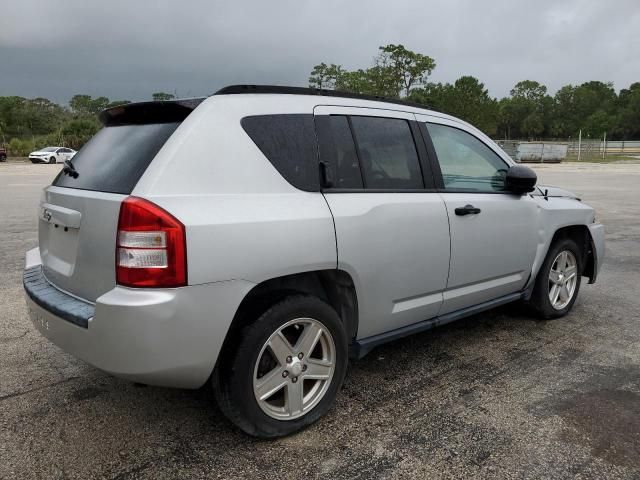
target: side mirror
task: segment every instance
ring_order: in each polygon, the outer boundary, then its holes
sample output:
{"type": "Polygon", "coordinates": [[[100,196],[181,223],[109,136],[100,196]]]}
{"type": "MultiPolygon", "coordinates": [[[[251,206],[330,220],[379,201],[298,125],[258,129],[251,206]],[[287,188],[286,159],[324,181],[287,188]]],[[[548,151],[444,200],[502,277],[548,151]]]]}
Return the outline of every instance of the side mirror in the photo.
{"type": "Polygon", "coordinates": [[[534,190],[537,180],[537,175],[532,169],[523,165],[513,165],[507,171],[505,179],[505,190],[520,195],[534,190]]]}

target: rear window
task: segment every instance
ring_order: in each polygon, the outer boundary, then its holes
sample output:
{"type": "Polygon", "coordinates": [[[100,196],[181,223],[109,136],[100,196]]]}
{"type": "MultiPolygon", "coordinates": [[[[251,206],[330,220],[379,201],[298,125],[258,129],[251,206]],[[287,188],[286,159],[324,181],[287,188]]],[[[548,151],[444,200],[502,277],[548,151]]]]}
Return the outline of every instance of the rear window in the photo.
{"type": "Polygon", "coordinates": [[[109,126],[102,128],[73,158],[72,162],[78,174],[77,179],[61,172],[52,183],[56,186],[129,195],[155,156],[164,144],[177,128],[181,122],[176,123],[143,124],[133,125],[109,126]]]}
{"type": "Polygon", "coordinates": [[[307,191],[319,191],[319,168],[313,116],[309,114],[276,114],[245,117],[241,122],[242,127],[257,146],[282,176],[294,187],[307,191]]]}

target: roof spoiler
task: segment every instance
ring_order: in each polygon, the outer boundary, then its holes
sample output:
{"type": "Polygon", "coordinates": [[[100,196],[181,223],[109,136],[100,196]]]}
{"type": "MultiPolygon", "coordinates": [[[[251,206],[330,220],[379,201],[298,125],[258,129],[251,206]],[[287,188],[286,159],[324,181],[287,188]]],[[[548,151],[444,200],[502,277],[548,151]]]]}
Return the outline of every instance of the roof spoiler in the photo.
{"type": "Polygon", "coordinates": [[[164,101],[155,101],[131,103],[112,107],[102,111],[98,116],[99,119],[104,126],[137,125],[156,123],[168,123],[181,122],[206,98],[204,98],[164,101]]]}

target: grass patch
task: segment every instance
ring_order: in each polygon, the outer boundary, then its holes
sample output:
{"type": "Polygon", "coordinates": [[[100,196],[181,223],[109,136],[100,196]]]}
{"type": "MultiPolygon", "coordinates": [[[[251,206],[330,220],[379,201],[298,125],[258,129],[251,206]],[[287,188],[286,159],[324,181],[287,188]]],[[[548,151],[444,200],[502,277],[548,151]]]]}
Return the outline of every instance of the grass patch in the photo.
{"type": "Polygon", "coordinates": [[[607,154],[603,159],[602,156],[596,156],[592,155],[588,156],[582,156],[579,162],[577,155],[571,155],[566,158],[563,162],[586,163],[614,163],[618,162],[635,163],[640,163],[640,155],[636,156],[621,154],[607,154]]]}

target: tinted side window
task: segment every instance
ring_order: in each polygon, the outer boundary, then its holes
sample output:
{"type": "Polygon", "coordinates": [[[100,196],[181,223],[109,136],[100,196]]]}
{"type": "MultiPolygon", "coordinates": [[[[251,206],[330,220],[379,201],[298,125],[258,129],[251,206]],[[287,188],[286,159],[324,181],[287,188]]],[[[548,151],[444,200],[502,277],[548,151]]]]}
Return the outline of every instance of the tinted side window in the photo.
{"type": "Polygon", "coordinates": [[[316,116],[316,125],[318,133],[320,156],[321,160],[327,165],[334,188],[346,188],[363,189],[363,183],[354,141],[346,116],[329,115],[316,116]]]}
{"type": "Polygon", "coordinates": [[[420,189],[424,187],[418,156],[409,124],[407,120],[375,117],[367,117],[353,116],[351,120],[354,135],[358,149],[358,154],[364,178],[365,187],[369,189],[420,189]]]}
{"type": "Polygon", "coordinates": [[[309,191],[319,191],[319,172],[315,133],[312,114],[279,114],[244,117],[241,122],[243,128],[256,145],[284,178],[292,185],[302,190],[309,191]]]}
{"type": "Polygon", "coordinates": [[[497,154],[481,141],[472,135],[460,129],[443,125],[426,123],[427,128],[436,152],[446,190],[488,192],[498,192],[504,190],[504,180],[508,166],[497,154]]]}
{"type": "Polygon", "coordinates": [[[101,129],[73,158],[73,164],[78,173],[77,178],[60,173],[52,183],[56,186],[124,194],[130,193],[157,153],[179,125],[178,123],[111,126],[101,129]]]}

